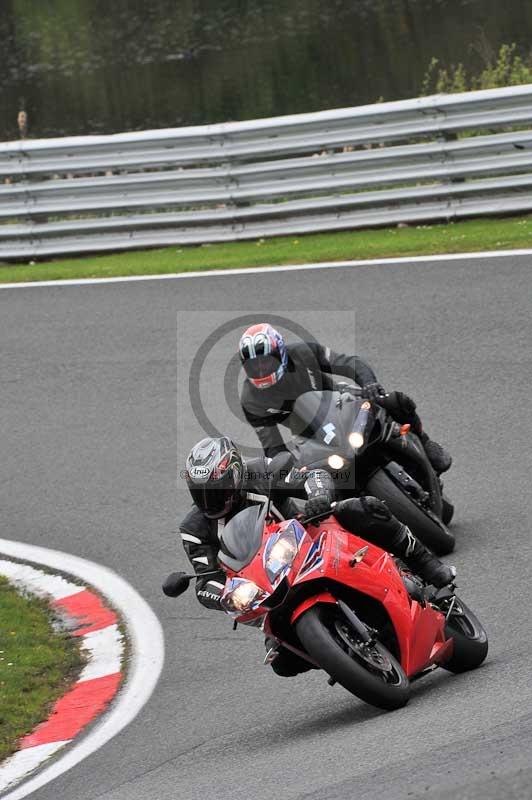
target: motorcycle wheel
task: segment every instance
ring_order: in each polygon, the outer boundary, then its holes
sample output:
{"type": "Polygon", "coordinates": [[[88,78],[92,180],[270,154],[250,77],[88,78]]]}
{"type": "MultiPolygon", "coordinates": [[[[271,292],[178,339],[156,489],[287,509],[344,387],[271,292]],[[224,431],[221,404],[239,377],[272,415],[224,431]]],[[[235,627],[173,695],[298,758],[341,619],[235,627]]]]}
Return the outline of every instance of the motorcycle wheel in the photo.
{"type": "Polygon", "coordinates": [[[393,710],[404,706],[408,701],[410,694],[410,686],[409,681],[400,664],[382,644],[377,642],[372,645],[365,645],[337,606],[320,605],[309,608],[296,622],[296,632],[301,642],[308,653],[334,680],[360,699],[374,706],[387,710],[393,710]]]}
{"type": "Polygon", "coordinates": [[[454,673],[459,673],[474,669],[481,665],[488,654],[488,641],[486,632],[478,619],[462,600],[457,597],[456,601],[446,622],[445,629],[446,636],[453,639],[454,645],[452,658],[442,665],[445,669],[454,673]]]}
{"type": "Polygon", "coordinates": [[[365,494],[373,495],[386,502],[389,508],[398,519],[409,527],[416,537],[435,553],[439,555],[446,555],[453,551],[455,544],[455,539],[452,533],[448,531],[444,524],[438,522],[427,514],[408,497],[388,476],[381,468],[370,479],[366,485],[365,494]]]}

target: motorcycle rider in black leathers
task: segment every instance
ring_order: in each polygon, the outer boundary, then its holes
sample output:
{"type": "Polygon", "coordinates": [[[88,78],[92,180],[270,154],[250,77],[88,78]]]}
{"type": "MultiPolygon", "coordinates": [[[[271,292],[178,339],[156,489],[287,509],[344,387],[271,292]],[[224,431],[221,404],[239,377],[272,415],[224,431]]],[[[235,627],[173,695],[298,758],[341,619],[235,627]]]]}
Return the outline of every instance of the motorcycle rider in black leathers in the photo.
{"type": "MultiPolygon", "coordinates": [[[[185,477],[195,505],[180,524],[179,529],[185,551],[197,575],[196,592],[199,601],[208,608],[219,609],[225,582],[225,574],[218,561],[221,534],[226,523],[236,514],[248,506],[267,501],[270,488],[270,459],[261,457],[244,462],[238,449],[228,437],[203,439],[193,447],[187,459],[185,477]]],[[[409,529],[393,516],[384,502],[372,497],[355,498],[339,502],[331,509],[334,498],[334,482],[325,470],[315,470],[306,474],[303,492],[306,497],[305,518],[331,512],[345,529],[356,533],[402,559],[409,569],[434,586],[441,587],[453,582],[456,570],[443,564],[416,539],[409,529]]],[[[271,513],[281,520],[301,516],[299,507],[291,496],[297,489],[279,480],[271,493],[271,513]]],[[[281,646],[268,653],[268,660],[277,674],[291,676],[310,668],[307,662],[281,646]]],[[[177,574],[172,573],[162,587],[166,595],[174,596],[173,586],[177,574]]]]}
{"type": "Polygon", "coordinates": [[[280,333],[266,323],[259,323],[248,328],[241,337],[239,346],[240,356],[247,377],[243,385],[240,402],[246,419],[256,431],[266,455],[271,457],[286,448],[278,426],[286,423],[295,402],[301,394],[314,390],[332,390],[341,386],[333,381],[332,374],[346,377],[362,386],[363,395],[372,401],[384,406],[393,419],[401,424],[410,424],[412,429],[420,438],[428,458],[436,473],[440,474],[449,469],[453,460],[440,444],[430,439],[424,431],[413,400],[402,392],[393,392],[386,394],[371,367],[359,357],[339,354],[314,342],[286,345],[280,333]]]}

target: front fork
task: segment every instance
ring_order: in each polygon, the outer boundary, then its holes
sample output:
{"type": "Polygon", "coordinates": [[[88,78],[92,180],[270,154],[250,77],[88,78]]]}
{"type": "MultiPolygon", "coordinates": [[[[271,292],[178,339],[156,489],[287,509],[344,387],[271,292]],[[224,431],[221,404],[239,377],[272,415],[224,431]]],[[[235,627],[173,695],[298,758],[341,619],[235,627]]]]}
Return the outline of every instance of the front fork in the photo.
{"type": "MultiPolygon", "coordinates": [[[[321,604],[335,605],[339,608],[358,635],[364,645],[370,645],[374,644],[375,640],[365,624],[359,618],[356,614],[345,602],[328,592],[323,592],[308,598],[299,605],[292,613],[290,621],[292,627],[299,617],[305,612],[316,605],[321,604]]],[[[315,661],[305,652],[283,641],[277,640],[287,649],[311,663],[315,666],[321,668],[319,664],[315,661]]],[[[264,663],[271,663],[275,655],[272,648],[267,655],[264,663]]]]}

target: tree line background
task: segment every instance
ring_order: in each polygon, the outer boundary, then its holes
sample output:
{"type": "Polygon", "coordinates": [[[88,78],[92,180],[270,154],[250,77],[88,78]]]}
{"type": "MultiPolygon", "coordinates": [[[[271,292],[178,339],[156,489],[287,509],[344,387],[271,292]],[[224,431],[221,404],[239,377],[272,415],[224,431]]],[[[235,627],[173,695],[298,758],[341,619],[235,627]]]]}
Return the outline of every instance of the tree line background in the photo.
{"type": "Polygon", "coordinates": [[[271,116],[411,97],[437,90],[446,91],[532,81],[532,2],[526,0],[368,0],[219,0],[136,0],[1,0],[0,15],[0,139],[18,138],[17,115],[22,108],[27,112],[27,136],[103,133],[271,116]]]}

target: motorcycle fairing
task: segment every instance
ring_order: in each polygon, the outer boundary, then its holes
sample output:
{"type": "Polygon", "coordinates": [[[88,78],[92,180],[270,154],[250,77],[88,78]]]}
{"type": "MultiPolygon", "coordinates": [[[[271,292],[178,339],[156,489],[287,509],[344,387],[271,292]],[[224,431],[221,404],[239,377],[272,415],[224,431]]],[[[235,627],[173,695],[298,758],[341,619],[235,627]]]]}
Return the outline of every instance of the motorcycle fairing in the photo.
{"type": "Polygon", "coordinates": [[[330,592],[321,592],[304,600],[293,612],[290,619],[292,626],[298,618],[306,611],[314,605],[326,603],[329,604],[336,604],[337,600],[330,592]]]}
{"type": "Polygon", "coordinates": [[[355,451],[349,443],[349,434],[356,429],[371,431],[374,421],[374,411],[368,402],[351,394],[334,391],[314,391],[305,393],[296,400],[292,413],[288,419],[288,424],[295,437],[286,444],[298,463],[303,464],[309,469],[321,466],[327,467],[327,458],[333,454],[341,455],[348,463],[354,459],[355,451]]]}
{"type": "Polygon", "coordinates": [[[320,568],[323,564],[323,557],[322,553],[324,544],[324,540],[326,535],[326,531],[324,531],[314,541],[309,549],[297,574],[294,583],[298,582],[315,570],[320,568]]]}
{"type": "MultiPolygon", "coordinates": [[[[388,553],[341,528],[336,521],[330,518],[320,525],[318,538],[322,563],[317,570],[296,575],[291,582],[293,586],[311,581],[317,578],[333,580],[344,586],[350,586],[358,592],[365,594],[381,603],[390,618],[400,645],[400,662],[409,677],[420,672],[436,659],[440,660],[447,651],[442,649],[447,641],[444,632],[444,617],[440,612],[428,607],[424,608],[408,594],[392,557],[388,553]],[[363,560],[351,566],[352,555],[362,547],[368,547],[363,560]]],[[[293,612],[292,619],[296,619],[306,609],[319,602],[316,597],[305,600],[305,609],[299,607],[293,612]]],[[[329,596],[334,596],[334,588],[330,586],[329,596]]]]}
{"type": "MultiPolygon", "coordinates": [[[[408,594],[392,557],[380,548],[343,529],[333,517],[329,517],[316,528],[309,527],[300,541],[298,552],[280,585],[287,587],[287,593],[304,584],[307,588],[304,595],[291,611],[292,622],[309,608],[319,603],[336,603],[335,586],[345,599],[350,588],[375,600],[384,608],[393,627],[400,650],[399,657],[402,666],[409,677],[420,673],[427,667],[448,657],[452,642],[446,639],[444,629],[445,619],[442,613],[428,605],[423,606],[408,594]],[[353,561],[353,554],[365,549],[363,560],[357,562],[353,561]],[[319,580],[315,593],[309,584],[319,580]]],[[[280,523],[274,523],[265,526],[261,545],[250,563],[238,575],[255,583],[266,595],[261,604],[239,615],[238,621],[246,624],[257,623],[261,617],[265,630],[269,629],[269,615],[273,608],[268,608],[268,600],[275,591],[265,572],[263,556],[269,538],[279,532],[280,523]]]]}
{"type": "Polygon", "coordinates": [[[218,560],[224,566],[235,572],[239,571],[252,562],[254,557],[261,546],[267,510],[266,506],[254,505],[242,510],[231,519],[224,528],[220,542],[220,549],[218,553],[218,560]]]}

